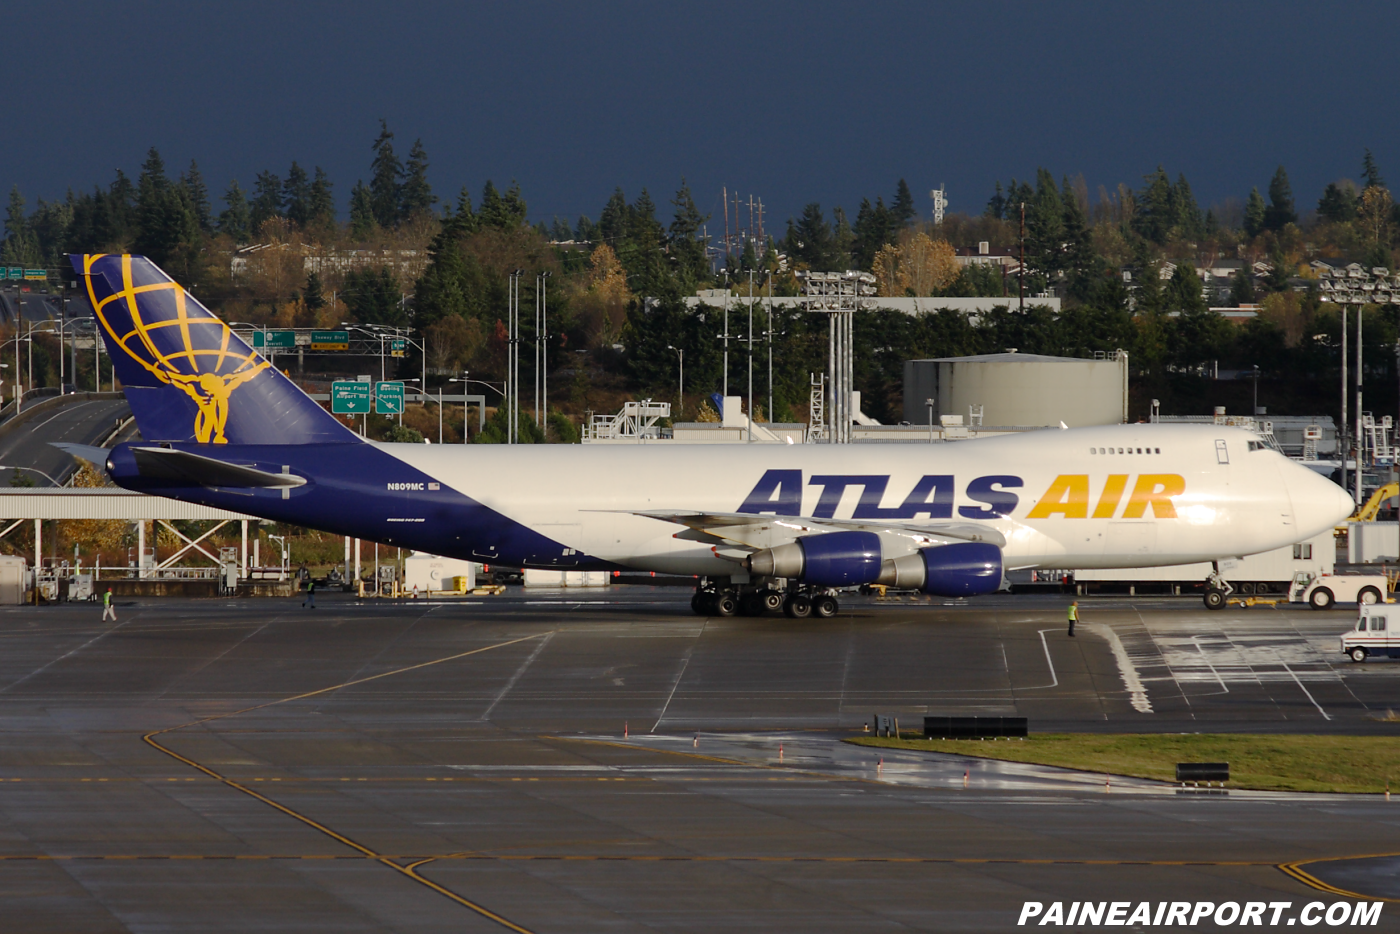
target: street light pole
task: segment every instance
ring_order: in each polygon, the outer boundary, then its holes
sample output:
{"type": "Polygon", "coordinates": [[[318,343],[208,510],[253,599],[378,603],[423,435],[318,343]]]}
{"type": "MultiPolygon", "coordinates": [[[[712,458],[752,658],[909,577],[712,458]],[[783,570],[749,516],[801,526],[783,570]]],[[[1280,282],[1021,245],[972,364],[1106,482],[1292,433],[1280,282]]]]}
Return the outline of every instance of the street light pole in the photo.
{"type": "Polygon", "coordinates": [[[754,270],[749,270],[748,324],[747,347],[748,369],[748,442],[753,442],[753,428],[755,415],[753,405],[753,360],[752,356],[753,344],[753,280],[754,270]]]}
{"type": "Polygon", "coordinates": [[[671,349],[677,352],[679,360],[679,379],[678,402],[677,415],[683,414],[684,396],[684,377],[683,356],[684,352],[683,348],[678,348],[672,345],[668,345],[668,349],[671,349]]]}

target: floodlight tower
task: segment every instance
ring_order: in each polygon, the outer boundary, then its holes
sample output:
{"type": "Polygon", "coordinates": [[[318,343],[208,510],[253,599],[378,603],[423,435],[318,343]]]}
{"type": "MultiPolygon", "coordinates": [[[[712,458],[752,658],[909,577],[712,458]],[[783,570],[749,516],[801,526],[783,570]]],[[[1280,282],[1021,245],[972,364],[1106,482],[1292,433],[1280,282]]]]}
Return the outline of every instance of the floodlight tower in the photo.
{"type": "Polygon", "coordinates": [[[828,406],[830,430],[829,443],[851,443],[854,414],[852,402],[853,366],[853,321],[855,310],[874,307],[875,277],[869,273],[849,270],[843,273],[799,272],[803,285],[802,302],[808,309],[827,313],[829,320],[829,345],[828,372],[832,391],[828,406]]]}

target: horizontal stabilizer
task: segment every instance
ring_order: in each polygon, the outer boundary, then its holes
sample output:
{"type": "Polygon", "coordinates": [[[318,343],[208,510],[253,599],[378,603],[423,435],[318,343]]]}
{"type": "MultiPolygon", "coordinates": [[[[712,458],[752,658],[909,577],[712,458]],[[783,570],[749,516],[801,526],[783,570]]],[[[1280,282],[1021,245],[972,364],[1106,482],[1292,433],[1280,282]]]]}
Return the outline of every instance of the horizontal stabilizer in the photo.
{"type": "Polygon", "coordinates": [[[89,462],[99,469],[103,467],[111,453],[110,449],[96,446],[65,442],[49,442],[50,445],[61,450],[75,458],[89,462]]]}
{"type": "Polygon", "coordinates": [[[272,473],[248,466],[234,464],[190,452],[156,447],[131,447],[141,477],[172,481],[212,488],[291,488],[306,485],[306,479],[297,475],[272,473]]]}

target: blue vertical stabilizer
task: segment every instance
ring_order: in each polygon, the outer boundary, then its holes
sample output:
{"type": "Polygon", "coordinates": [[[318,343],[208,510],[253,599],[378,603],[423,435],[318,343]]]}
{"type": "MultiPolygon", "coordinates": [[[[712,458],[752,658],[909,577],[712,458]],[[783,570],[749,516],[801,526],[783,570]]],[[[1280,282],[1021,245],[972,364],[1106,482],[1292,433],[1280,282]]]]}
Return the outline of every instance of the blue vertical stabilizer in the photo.
{"type": "Polygon", "coordinates": [[[145,441],[253,444],[354,443],[362,440],[309,397],[152,262],[140,255],[70,255],[75,272],[82,277],[106,346],[145,441]]]}

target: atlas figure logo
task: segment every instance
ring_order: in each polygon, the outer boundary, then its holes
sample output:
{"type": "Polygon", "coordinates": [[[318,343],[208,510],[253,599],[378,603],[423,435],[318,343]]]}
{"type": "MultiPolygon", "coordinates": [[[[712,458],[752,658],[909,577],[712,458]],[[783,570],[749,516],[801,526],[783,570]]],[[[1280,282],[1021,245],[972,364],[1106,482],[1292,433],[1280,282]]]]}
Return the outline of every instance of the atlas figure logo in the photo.
{"type": "MultiPolygon", "coordinates": [[[[948,519],[954,517],[957,483],[954,475],[924,475],[897,506],[883,506],[891,479],[889,475],[813,475],[805,485],[802,470],[767,470],[737,511],[754,515],[801,516],[804,486],[822,488],[811,518],[833,519],[848,488],[857,487],[861,489],[851,520],[876,520],[948,519]]],[[[1140,519],[1149,513],[1157,519],[1178,518],[1173,498],[1185,492],[1185,480],[1178,474],[1139,474],[1120,516],[1118,510],[1128,486],[1129,474],[1110,474],[1103,483],[1091,514],[1089,510],[1091,480],[1088,474],[1058,476],[1025,516],[1029,519],[1063,518],[1140,519]]],[[[1023,478],[1012,475],[987,475],[970,480],[963,489],[963,500],[977,504],[956,506],[956,514],[962,518],[988,520],[1011,516],[1021,503],[1017,490],[1024,487],[1023,478]]]]}
{"type": "Polygon", "coordinates": [[[88,293],[101,327],[136,362],[162,383],[181,389],[194,403],[196,411],[192,434],[199,443],[228,443],[225,434],[231,394],[271,365],[240,342],[232,343],[230,329],[220,320],[202,311],[193,316],[188,313],[186,292],[173,281],[136,282],[130,256],[120,256],[120,289],[106,276],[114,291],[100,300],[94,287],[93,265],[109,257],[101,253],[82,257],[88,293]]]}

